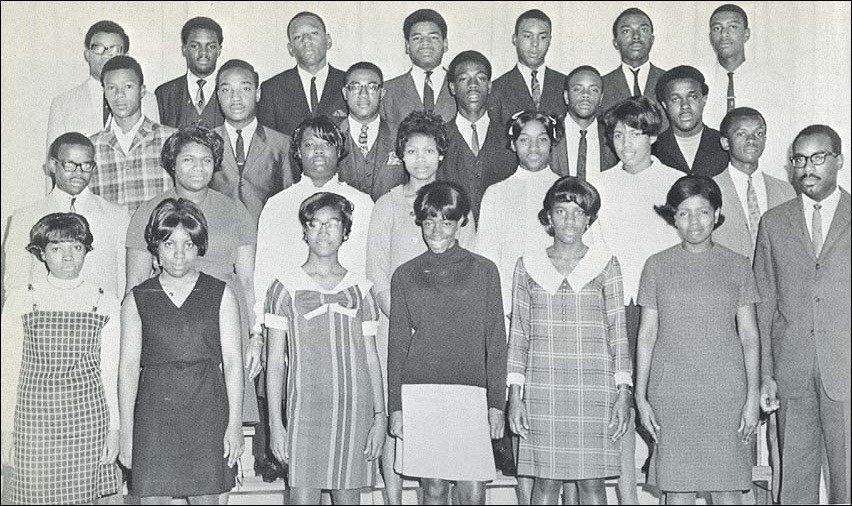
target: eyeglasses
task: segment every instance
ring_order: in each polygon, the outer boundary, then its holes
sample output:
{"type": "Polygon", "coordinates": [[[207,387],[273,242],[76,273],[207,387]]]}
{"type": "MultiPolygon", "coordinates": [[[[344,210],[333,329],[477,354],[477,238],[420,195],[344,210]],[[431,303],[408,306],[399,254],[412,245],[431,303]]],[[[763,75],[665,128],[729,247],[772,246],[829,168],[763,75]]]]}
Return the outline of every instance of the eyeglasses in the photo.
{"type": "Polygon", "coordinates": [[[60,164],[64,171],[70,174],[76,172],[78,169],[85,173],[91,173],[97,164],[93,161],[78,163],[68,160],[63,160],[56,158],[52,158],[60,164]]]}
{"type": "Polygon", "coordinates": [[[372,95],[377,93],[382,87],[382,85],[378,83],[372,82],[365,84],[360,83],[356,82],[351,82],[345,85],[345,87],[350,93],[359,94],[364,90],[365,90],[372,95]]]}
{"type": "Polygon", "coordinates": [[[308,228],[315,230],[319,230],[325,226],[327,230],[331,231],[340,229],[342,226],[342,220],[338,218],[332,218],[327,221],[323,221],[316,219],[309,220],[307,223],[308,228]]]}
{"type": "Polygon", "coordinates": [[[124,46],[120,45],[105,46],[97,43],[92,43],[89,48],[91,51],[97,55],[102,55],[107,52],[114,54],[124,54],[124,46]]]}
{"type": "Polygon", "coordinates": [[[835,157],[839,155],[835,153],[829,152],[818,152],[810,155],[811,156],[799,155],[792,155],[789,159],[794,168],[804,168],[807,164],[809,159],[813,166],[819,166],[826,162],[826,156],[830,155],[835,157]]]}

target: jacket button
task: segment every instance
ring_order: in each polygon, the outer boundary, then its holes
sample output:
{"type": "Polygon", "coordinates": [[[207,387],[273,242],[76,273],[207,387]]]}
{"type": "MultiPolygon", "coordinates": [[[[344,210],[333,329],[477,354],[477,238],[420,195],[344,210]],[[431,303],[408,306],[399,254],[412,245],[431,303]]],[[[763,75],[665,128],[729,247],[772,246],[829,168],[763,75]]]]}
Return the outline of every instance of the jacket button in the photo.
{"type": "Polygon", "coordinates": [[[818,271],[820,269],[821,265],[820,263],[816,263],[815,267],[818,271]]]}

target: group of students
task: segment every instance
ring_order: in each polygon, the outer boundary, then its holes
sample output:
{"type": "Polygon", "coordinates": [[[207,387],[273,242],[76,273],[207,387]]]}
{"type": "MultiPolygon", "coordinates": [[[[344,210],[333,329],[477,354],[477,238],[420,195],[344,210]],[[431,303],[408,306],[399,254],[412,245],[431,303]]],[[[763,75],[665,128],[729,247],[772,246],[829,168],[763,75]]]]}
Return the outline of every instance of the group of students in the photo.
{"type": "MultiPolygon", "coordinates": [[[[343,73],[325,63],[325,26],[315,13],[298,13],[287,28],[297,67],[261,84],[251,64],[232,59],[216,73],[215,115],[202,82],[180,110],[162,106],[197,70],[212,75],[223,36],[209,18],[190,19],[182,34],[189,72],[159,89],[160,118],[189,116],[188,124],[159,125],[145,116],[140,64],[112,47],[103,21],[87,34],[87,53],[112,56],[98,66],[109,125],[91,137],[68,131],[50,142],[48,165],[56,186],[46,201],[14,215],[6,249],[26,246],[31,258],[16,260],[3,309],[3,460],[13,469],[8,491],[12,503],[87,502],[118,492],[117,460],[130,470],[129,492],[151,505],[178,497],[211,505],[234,486],[235,465],[243,451],[243,423],[258,423],[255,458],[288,465],[290,501],[312,505],[327,490],[336,504],[357,503],[379,460],[388,503],[400,503],[402,475],[420,479],[425,504],[445,503],[452,481],[462,503],[484,503],[486,482],[496,476],[492,441],[514,433],[520,503],[606,502],[604,479],[618,476],[621,503],[636,503],[636,428],[654,444],[649,479],[673,503],[688,502],[703,490],[722,503],[739,503],[751,485],[751,444],[761,412],[778,411],[784,501],[812,499],[825,445],[832,502],[848,499],[849,195],[835,183],[843,161],[839,136],[827,125],[809,126],[792,140],[791,185],[755,171],[766,144],[767,122],[758,110],[729,103],[718,132],[703,125],[701,114],[708,92],[702,73],[686,65],[654,77],[657,102],[635,92],[602,110],[611,77],[583,65],[564,78],[563,118],[547,112],[554,75],[533,70],[528,103],[512,104],[509,77],[491,101],[491,63],[477,51],[463,51],[443,70],[447,23],[435,12],[424,8],[406,18],[404,30],[414,69],[386,83],[375,64],[358,62],[343,73]],[[347,111],[324,111],[311,69],[323,74],[320,88],[341,90],[347,111]],[[301,81],[305,114],[285,97],[301,81]],[[660,161],[674,151],[689,159],[684,168],[660,161]],[[570,121],[581,125],[579,146],[567,139],[570,121]],[[430,78],[439,74],[450,95],[431,89],[430,78]],[[221,112],[225,124],[204,126],[221,112]]],[[[549,35],[550,19],[535,9],[518,17],[515,45],[528,59],[549,35]]],[[[627,9],[612,27],[617,48],[623,28],[648,59],[650,20],[639,9],[627,9]]],[[[727,31],[741,30],[741,8],[728,5],[717,9],[727,31]]]]}

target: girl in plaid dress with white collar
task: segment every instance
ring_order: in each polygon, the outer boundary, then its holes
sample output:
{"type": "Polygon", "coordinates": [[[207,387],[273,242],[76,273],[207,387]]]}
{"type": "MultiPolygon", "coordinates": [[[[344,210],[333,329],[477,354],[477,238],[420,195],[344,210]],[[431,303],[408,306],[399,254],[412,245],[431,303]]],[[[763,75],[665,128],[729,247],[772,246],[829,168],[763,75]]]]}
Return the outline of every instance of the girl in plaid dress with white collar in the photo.
{"type": "Polygon", "coordinates": [[[114,464],[119,449],[119,426],[117,392],[117,369],[120,333],[118,300],[116,295],[84,281],[79,275],[88,252],[92,250],[93,238],[85,217],[72,213],[52,213],[40,219],[31,230],[28,250],[46,264],[49,274],[46,279],[11,291],[3,309],[2,441],[4,469],[9,464],[13,469],[7,500],[15,504],[51,504],[90,503],[99,497],[117,493],[119,485],[114,464]]]}

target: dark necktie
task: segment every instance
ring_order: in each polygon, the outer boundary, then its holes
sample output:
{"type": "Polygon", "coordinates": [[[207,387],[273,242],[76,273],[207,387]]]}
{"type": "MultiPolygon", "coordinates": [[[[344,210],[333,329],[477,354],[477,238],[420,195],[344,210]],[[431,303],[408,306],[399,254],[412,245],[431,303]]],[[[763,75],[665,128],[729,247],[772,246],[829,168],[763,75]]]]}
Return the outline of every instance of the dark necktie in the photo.
{"type": "Polygon", "coordinates": [[[474,155],[478,156],[480,148],[479,138],[475,124],[471,124],[472,131],[471,138],[471,149],[474,155]]]}
{"type": "Polygon", "coordinates": [[[426,71],[425,75],[423,97],[424,110],[430,111],[434,109],[435,102],[434,95],[434,91],[432,86],[431,79],[432,71],[426,71]]]}
{"type": "Polygon", "coordinates": [[[358,139],[359,148],[363,156],[367,156],[369,150],[368,147],[368,125],[362,125],[358,139]]]}
{"type": "Polygon", "coordinates": [[[537,70],[531,70],[531,94],[536,110],[538,110],[540,105],[541,95],[541,89],[540,84],[537,78],[537,70]]]}
{"type": "Polygon", "coordinates": [[[634,78],[633,87],[633,96],[638,97],[643,96],[639,84],[638,75],[641,69],[630,69],[633,74],[634,78]]]}
{"type": "Polygon", "coordinates": [[[197,81],[198,87],[198,91],[196,97],[196,108],[199,114],[203,112],[205,105],[205,96],[203,91],[203,87],[206,82],[204,79],[198,79],[197,81]]]}
{"type": "Polygon", "coordinates": [[[104,95],[103,100],[103,113],[102,111],[103,119],[103,125],[106,126],[110,117],[111,111],[108,103],[104,95]]]}
{"type": "Polygon", "coordinates": [[[587,130],[580,130],[580,139],[578,147],[577,168],[577,172],[576,176],[581,179],[586,179],[586,171],[587,149],[587,137],[586,139],[587,130]]]}
{"type": "Polygon", "coordinates": [[[317,89],[316,82],[316,77],[312,77],[310,87],[310,103],[311,113],[314,118],[318,115],[318,106],[319,102],[317,89]]]}
{"type": "Polygon", "coordinates": [[[727,111],[730,111],[735,108],[735,102],[734,79],[734,72],[728,72],[727,102],[727,111]]]}
{"type": "Polygon", "coordinates": [[[72,197],[70,205],[69,213],[77,213],[75,205],[76,197],[72,197]]]}
{"type": "Polygon", "coordinates": [[[241,133],[242,131],[241,129],[237,129],[236,150],[235,157],[236,155],[236,162],[241,173],[246,162],[245,155],[244,139],[241,133]]]}
{"type": "Polygon", "coordinates": [[[821,204],[814,204],[814,209],[812,217],[812,238],[814,254],[818,259],[823,245],[823,238],[821,214],[820,210],[822,206],[821,204]]]}

